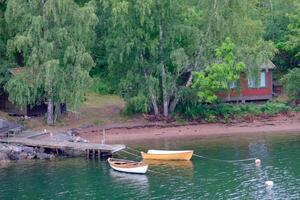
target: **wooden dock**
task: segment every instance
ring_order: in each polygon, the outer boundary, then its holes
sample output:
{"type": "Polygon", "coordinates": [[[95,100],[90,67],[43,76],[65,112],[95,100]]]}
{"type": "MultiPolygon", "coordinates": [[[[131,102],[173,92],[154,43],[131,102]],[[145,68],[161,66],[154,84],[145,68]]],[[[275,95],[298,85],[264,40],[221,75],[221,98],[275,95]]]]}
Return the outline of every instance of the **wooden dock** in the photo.
{"type": "Polygon", "coordinates": [[[52,149],[57,151],[58,150],[64,151],[65,150],[75,150],[79,151],[86,152],[87,157],[92,158],[100,157],[103,155],[110,155],[114,153],[122,150],[126,148],[126,146],[124,145],[111,145],[107,144],[89,143],[75,142],[63,141],[41,140],[32,139],[26,138],[8,138],[6,139],[0,139],[0,142],[5,143],[10,143],[33,147],[42,148],[52,149]]]}

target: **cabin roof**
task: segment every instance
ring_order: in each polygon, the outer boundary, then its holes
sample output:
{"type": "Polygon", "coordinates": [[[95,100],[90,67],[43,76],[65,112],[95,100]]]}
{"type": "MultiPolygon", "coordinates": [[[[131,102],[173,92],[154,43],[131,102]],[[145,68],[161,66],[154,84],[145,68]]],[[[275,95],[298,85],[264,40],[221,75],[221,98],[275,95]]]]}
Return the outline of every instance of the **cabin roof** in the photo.
{"type": "Polygon", "coordinates": [[[27,68],[23,67],[18,67],[14,68],[10,68],[9,71],[11,74],[15,76],[25,72],[26,70],[27,72],[27,68]]]}
{"type": "Polygon", "coordinates": [[[274,69],[276,67],[274,63],[270,60],[269,60],[265,62],[261,65],[261,69],[274,69]]]}

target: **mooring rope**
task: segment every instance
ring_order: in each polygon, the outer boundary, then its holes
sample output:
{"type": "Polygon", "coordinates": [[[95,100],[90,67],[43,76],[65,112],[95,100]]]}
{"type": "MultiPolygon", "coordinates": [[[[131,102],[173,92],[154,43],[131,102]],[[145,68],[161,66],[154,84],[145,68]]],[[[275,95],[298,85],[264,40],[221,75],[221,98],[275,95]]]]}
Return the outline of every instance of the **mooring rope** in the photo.
{"type": "Polygon", "coordinates": [[[134,149],[130,147],[126,147],[126,148],[135,152],[140,153],[141,151],[134,149]]]}
{"type": "MultiPolygon", "coordinates": [[[[236,160],[227,160],[212,158],[206,156],[202,156],[198,154],[195,154],[194,152],[193,156],[200,158],[206,159],[209,160],[221,162],[232,163],[243,162],[250,161],[254,161],[258,158],[251,158],[236,160]]],[[[141,156],[127,151],[125,150],[121,150],[124,152],[128,154],[136,157],[141,158],[141,156]]],[[[126,148],[128,149],[135,152],[139,153],[141,152],[133,148],[129,147],[126,148]]]]}
{"type": "Polygon", "coordinates": [[[141,156],[127,151],[125,150],[120,150],[123,152],[136,157],[141,157],[141,156]]]}
{"type": "Polygon", "coordinates": [[[251,158],[236,160],[226,160],[211,158],[204,156],[199,155],[194,153],[193,156],[206,159],[214,161],[225,162],[229,163],[242,162],[250,161],[254,161],[257,159],[255,158],[251,158]]]}

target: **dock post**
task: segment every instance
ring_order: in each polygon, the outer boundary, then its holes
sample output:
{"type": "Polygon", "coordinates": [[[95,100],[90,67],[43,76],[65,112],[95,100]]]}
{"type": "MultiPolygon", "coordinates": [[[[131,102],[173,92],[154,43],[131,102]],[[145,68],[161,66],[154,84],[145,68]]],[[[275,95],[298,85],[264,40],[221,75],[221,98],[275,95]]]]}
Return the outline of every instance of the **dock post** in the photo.
{"type": "Polygon", "coordinates": [[[95,153],[95,149],[93,149],[92,152],[92,159],[95,159],[96,158],[95,153]]]}
{"type": "Polygon", "coordinates": [[[86,158],[89,159],[89,149],[86,149],[86,158]]]}
{"type": "Polygon", "coordinates": [[[98,150],[98,158],[100,161],[101,155],[101,150],[98,150]]]}
{"type": "Polygon", "coordinates": [[[104,128],[102,131],[102,137],[101,144],[105,144],[106,140],[106,133],[104,128]]]}

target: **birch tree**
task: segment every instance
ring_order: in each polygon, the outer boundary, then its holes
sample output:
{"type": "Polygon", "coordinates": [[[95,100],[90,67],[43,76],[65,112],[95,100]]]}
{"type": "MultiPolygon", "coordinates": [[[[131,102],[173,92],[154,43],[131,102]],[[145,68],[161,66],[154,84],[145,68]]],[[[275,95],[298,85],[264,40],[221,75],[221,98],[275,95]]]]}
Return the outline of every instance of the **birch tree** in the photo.
{"type": "Polygon", "coordinates": [[[151,104],[155,115],[162,114],[167,117],[171,111],[173,113],[179,98],[181,88],[185,83],[180,82],[180,78],[183,74],[191,71],[194,61],[194,53],[200,37],[199,22],[201,14],[196,8],[194,3],[182,0],[177,2],[152,0],[138,1],[129,0],[125,1],[115,1],[105,0],[102,5],[104,10],[110,13],[109,25],[106,46],[108,54],[109,67],[116,80],[120,80],[119,89],[125,98],[130,98],[139,95],[146,96],[151,104]]]}
{"type": "Polygon", "coordinates": [[[94,66],[94,62],[90,54],[90,49],[94,41],[94,28],[98,21],[95,11],[95,6],[93,0],[83,6],[78,5],[72,0],[32,0],[28,1],[20,0],[8,0],[5,18],[10,38],[7,43],[7,53],[13,61],[17,55],[21,56],[23,60],[21,64],[26,68],[23,73],[10,79],[6,86],[10,95],[10,99],[21,106],[26,104],[35,105],[45,100],[48,104],[47,121],[50,125],[54,123],[54,114],[58,109],[61,103],[65,103],[71,108],[77,108],[83,100],[90,81],[89,73],[90,69],[94,66]]]}

